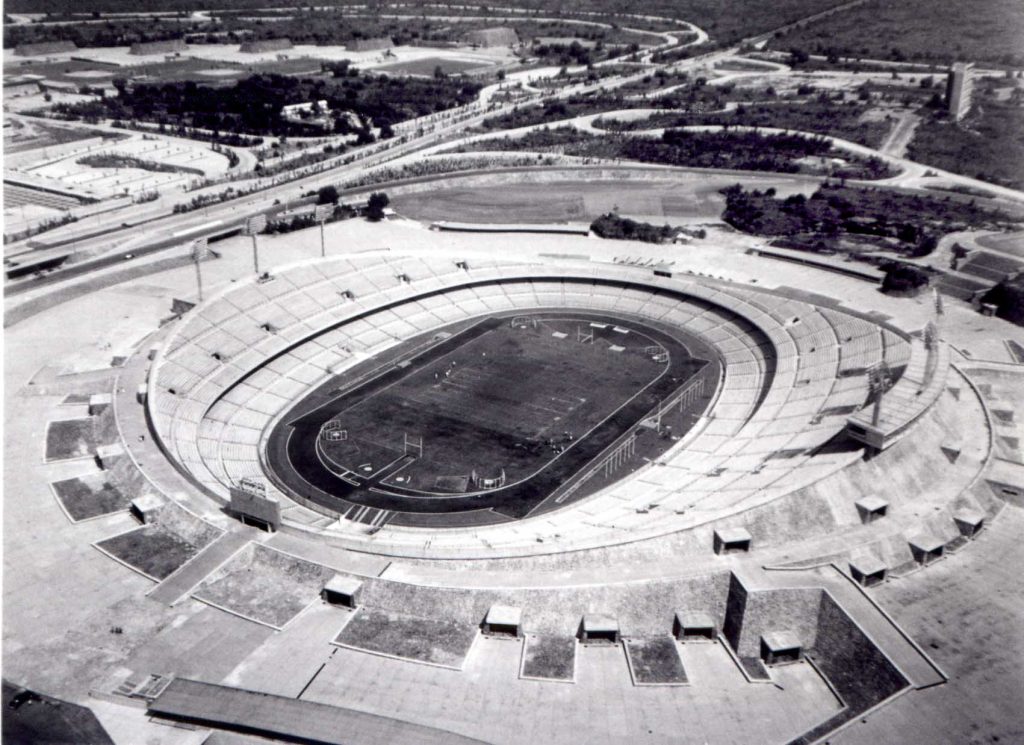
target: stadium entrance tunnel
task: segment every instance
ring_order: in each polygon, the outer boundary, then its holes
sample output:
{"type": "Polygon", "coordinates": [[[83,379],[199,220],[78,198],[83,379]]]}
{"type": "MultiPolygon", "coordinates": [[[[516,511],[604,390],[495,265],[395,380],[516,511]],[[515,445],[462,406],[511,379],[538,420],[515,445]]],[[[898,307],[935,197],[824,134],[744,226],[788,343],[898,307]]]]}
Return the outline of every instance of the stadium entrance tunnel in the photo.
{"type": "Polygon", "coordinates": [[[272,479],[284,492],[347,518],[369,523],[432,527],[482,525],[516,520],[568,505],[623,477],[667,451],[699,420],[714,398],[722,367],[715,349],[691,333],[636,317],[574,309],[550,309],[531,313],[502,313],[436,329],[400,344],[325,383],[297,402],[274,426],[267,441],[266,462],[272,479]]]}

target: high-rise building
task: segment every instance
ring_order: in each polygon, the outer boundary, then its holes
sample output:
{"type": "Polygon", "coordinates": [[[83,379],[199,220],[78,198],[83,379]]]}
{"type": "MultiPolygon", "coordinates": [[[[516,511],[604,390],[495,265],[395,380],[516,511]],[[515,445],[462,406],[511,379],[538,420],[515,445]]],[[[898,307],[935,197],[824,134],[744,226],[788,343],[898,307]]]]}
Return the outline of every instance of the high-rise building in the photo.
{"type": "Polygon", "coordinates": [[[973,85],[973,75],[974,67],[973,63],[965,63],[959,62],[953,64],[948,73],[946,98],[949,114],[957,121],[963,118],[970,110],[972,101],[973,85]]]}

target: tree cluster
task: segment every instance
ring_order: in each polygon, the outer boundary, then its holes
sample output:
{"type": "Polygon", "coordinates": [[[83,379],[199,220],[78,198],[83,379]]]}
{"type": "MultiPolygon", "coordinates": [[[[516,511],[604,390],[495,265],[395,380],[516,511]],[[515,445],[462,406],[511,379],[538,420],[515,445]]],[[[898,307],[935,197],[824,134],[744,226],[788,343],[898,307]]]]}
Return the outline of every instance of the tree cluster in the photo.
{"type": "Polygon", "coordinates": [[[613,213],[608,213],[599,217],[591,223],[590,230],[597,236],[608,239],[635,240],[652,243],[664,243],[673,239],[677,231],[668,225],[658,226],[621,217],[613,213]]]}
{"type": "Polygon", "coordinates": [[[283,106],[325,100],[334,115],[333,130],[343,134],[351,132],[350,111],[363,123],[362,129],[370,139],[368,124],[384,127],[404,120],[437,112],[474,100],[481,84],[451,79],[393,78],[384,75],[362,75],[344,66],[330,69],[331,77],[303,78],[272,74],[250,76],[229,86],[200,85],[193,81],[130,84],[121,78],[113,81],[118,95],[99,100],[54,107],[58,114],[74,118],[106,118],[154,122],[174,128],[196,128],[218,133],[270,134],[280,136],[317,136],[325,133],[318,123],[283,117],[283,106]]]}

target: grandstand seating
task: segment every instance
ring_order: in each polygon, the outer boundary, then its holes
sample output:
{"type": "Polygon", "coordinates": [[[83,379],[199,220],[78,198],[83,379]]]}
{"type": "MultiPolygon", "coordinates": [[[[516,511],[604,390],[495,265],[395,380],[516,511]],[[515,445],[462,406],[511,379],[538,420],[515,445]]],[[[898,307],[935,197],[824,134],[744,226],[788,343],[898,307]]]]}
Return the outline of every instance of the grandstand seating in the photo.
{"type": "MultiPolygon", "coordinates": [[[[492,313],[548,307],[575,307],[640,316],[687,328],[716,347],[727,364],[713,410],[685,438],[659,460],[668,467],[643,469],[635,478],[615,484],[584,501],[545,515],[543,526],[520,524],[430,533],[431,551],[468,554],[482,545],[503,545],[537,552],[538,538],[572,535],[576,545],[636,539],[758,505],[814,481],[848,462],[852,455],[815,453],[842,430],[850,413],[863,406],[868,396],[865,368],[884,359],[895,370],[908,364],[910,346],[901,335],[854,316],[738,286],[657,277],[638,267],[595,265],[568,269],[551,266],[477,261],[467,270],[450,261],[371,257],[308,262],[277,270],[272,281],[231,286],[195,309],[171,334],[150,375],[149,405],[155,427],[167,450],[210,492],[226,499],[228,486],[244,476],[261,476],[262,435],[302,392],[396,343],[437,327],[492,313]],[[660,510],[637,510],[655,502],[660,510]]],[[[424,550],[425,535],[413,529],[390,527],[374,536],[413,556],[424,550]]]]}

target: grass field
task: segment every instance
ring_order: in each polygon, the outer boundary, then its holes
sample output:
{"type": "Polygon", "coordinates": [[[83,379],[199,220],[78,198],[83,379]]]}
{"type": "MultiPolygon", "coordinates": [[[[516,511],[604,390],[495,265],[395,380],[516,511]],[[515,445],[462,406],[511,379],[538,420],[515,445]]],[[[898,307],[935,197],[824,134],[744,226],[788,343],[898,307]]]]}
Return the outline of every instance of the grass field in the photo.
{"type": "Polygon", "coordinates": [[[47,429],[45,456],[48,461],[85,457],[95,452],[96,442],[92,417],[85,418],[51,421],[47,429]]]}
{"type": "Polygon", "coordinates": [[[98,546],[124,563],[153,578],[161,580],[170,575],[197,553],[196,547],[174,534],[161,529],[157,526],[144,526],[99,542],[98,546]]]}
{"type": "Polygon", "coordinates": [[[906,0],[896,3],[885,0],[872,0],[863,5],[793,31],[770,42],[771,48],[786,51],[794,47],[813,53],[833,51],[844,56],[884,59],[903,59],[947,63],[959,60],[999,63],[1018,66],[1024,63],[1024,13],[1018,0],[973,0],[969,2],[935,2],[931,0],[906,0]]]}
{"type": "Polygon", "coordinates": [[[1016,232],[1007,234],[995,235],[989,235],[983,236],[977,239],[977,244],[1003,253],[1012,254],[1024,260],[1024,232],[1016,232]]]}
{"type": "Polygon", "coordinates": [[[439,67],[444,75],[453,75],[492,66],[484,61],[471,61],[452,59],[441,57],[427,57],[418,59],[403,61],[374,68],[372,72],[379,73],[414,75],[426,77],[432,77],[435,72],[439,67]]]}
{"type": "Polygon", "coordinates": [[[576,639],[572,636],[546,635],[529,635],[524,648],[521,672],[521,677],[566,681],[574,680],[575,671],[576,639]]]}
{"type": "Polygon", "coordinates": [[[609,326],[594,329],[587,322],[547,317],[536,327],[512,328],[506,321],[341,413],[331,421],[348,433],[347,441],[320,444],[330,461],[356,474],[375,473],[403,456],[403,437],[424,438],[423,456],[385,479],[385,484],[421,492],[463,492],[473,471],[495,478],[503,469],[509,483],[528,477],[597,425],[631,397],[666,371],[667,361],[656,362],[644,350],[655,342],[635,328],[620,332],[609,326]],[[578,329],[594,333],[594,344],[582,344],[575,339],[578,329]]]}
{"type": "Polygon", "coordinates": [[[335,573],[333,569],[254,544],[249,544],[200,584],[193,594],[197,598],[280,629],[318,597],[324,585],[335,573]]]}
{"type": "Polygon", "coordinates": [[[688,681],[674,638],[667,637],[628,639],[624,642],[635,684],[640,685],[682,685],[688,681]]]}
{"type": "Polygon", "coordinates": [[[363,607],[346,625],[334,641],[340,644],[366,650],[448,667],[461,668],[477,634],[477,627],[439,618],[420,618],[390,611],[386,611],[363,607]]]}
{"type": "Polygon", "coordinates": [[[169,501],[152,516],[152,522],[134,530],[97,542],[96,546],[129,566],[157,580],[162,580],[174,572],[218,537],[221,531],[169,501]]]}
{"type": "Polygon", "coordinates": [[[131,499],[120,491],[116,486],[108,482],[102,474],[94,476],[80,477],[58,481],[51,484],[55,494],[72,520],[79,521],[128,509],[131,499]]]}
{"type": "Polygon", "coordinates": [[[699,180],[682,177],[677,182],[629,181],[627,189],[622,182],[596,182],[510,183],[499,186],[478,185],[462,188],[440,188],[427,192],[396,195],[392,200],[396,210],[404,216],[425,221],[450,220],[454,214],[463,222],[493,222],[496,207],[500,207],[503,221],[513,223],[588,222],[611,211],[629,217],[655,217],[718,220],[724,207],[724,199],[717,191],[736,181],[736,176],[702,175],[699,180]]]}

